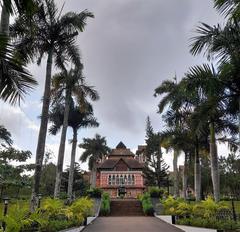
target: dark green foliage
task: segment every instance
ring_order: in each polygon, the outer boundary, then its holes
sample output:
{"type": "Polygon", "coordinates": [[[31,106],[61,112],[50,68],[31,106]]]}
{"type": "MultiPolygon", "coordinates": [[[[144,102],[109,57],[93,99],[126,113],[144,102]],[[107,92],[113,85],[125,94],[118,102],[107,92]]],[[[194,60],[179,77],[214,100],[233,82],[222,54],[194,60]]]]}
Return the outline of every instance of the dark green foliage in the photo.
{"type": "MultiPolygon", "coordinates": [[[[83,178],[84,171],[80,168],[80,164],[75,162],[74,169],[73,188],[73,192],[76,197],[85,196],[89,187],[89,183],[83,178]]],[[[61,191],[67,194],[68,185],[69,171],[69,167],[67,167],[67,169],[63,172],[62,176],[61,185],[61,191]]]]}
{"type": "Polygon", "coordinates": [[[102,195],[102,201],[100,211],[100,215],[104,216],[108,216],[110,213],[110,197],[108,193],[104,192],[102,195]]]}
{"type": "Polygon", "coordinates": [[[9,40],[10,40],[7,36],[1,35],[0,36],[0,92],[0,97],[3,101],[7,101],[12,104],[19,103],[27,93],[33,89],[37,84],[37,83],[28,72],[25,67],[19,60],[14,57],[14,46],[10,44],[9,40]]]}
{"type": "Polygon", "coordinates": [[[148,193],[143,194],[141,197],[140,195],[140,200],[142,204],[143,211],[146,216],[153,216],[154,214],[154,209],[151,201],[150,194],[148,193]]]}
{"type": "Polygon", "coordinates": [[[152,127],[151,122],[149,117],[147,117],[146,126],[146,140],[145,140],[147,145],[143,155],[145,155],[147,160],[146,164],[144,168],[144,173],[146,177],[147,182],[146,184],[150,186],[152,185],[156,185],[159,187],[166,186],[168,177],[167,172],[169,168],[169,166],[163,161],[162,157],[161,142],[161,138],[162,140],[160,133],[154,133],[154,131],[152,127]]]}
{"type": "Polygon", "coordinates": [[[87,195],[92,198],[101,198],[103,191],[102,189],[98,188],[92,188],[87,191],[87,195]]]}
{"type": "Polygon", "coordinates": [[[83,138],[83,143],[79,144],[79,147],[85,149],[80,158],[80,161],[85,162],[88,160],[89,170],[92,170],[96,164],[97,159],[101,159],[110,152],[111,149],[107,146],[106,138],[104,137],[102,137],[98,134],[96,134],[94,138],[90,139],[91,138],[83,138]]]}
{"type": "Polygon", "coordinates": [[[162,198],[164,193],[164,190],[160,188],[156,187],[150,187],[148,190],[148,191],[150,195],[150,197],[155,198],[162,198]]]}
{"type": "Polygon", "coordinates": [[[220,167],[220,172],[221,188],[222,194],[228,198],[231,194],[232,195],[236,198],[240,198],[240,157],[233,153],[228,155],[228,157],[220,157],[219,161],[220,167]]]}
{"type": "Polygon", "coordinates": [[[8,216],[4,218],[0,215],[0,220],[6,222],[7,226],[7,232],[31,232],[35,231],[42,232],[56,232],[65,229],[73,227],[77,227],[81,226],[83,222],[85,217],[92,215],[93,203],[90,199],[86,198],[80,198],[75,201],[69,206],[64,205],[63,200],[56,200],[49,198],[42,200],[41,208],[40,208],[33,213],[29,213],[27,205],[19,205],[18,203],[14,205],[9,205],[9,212],[8,216]]]}

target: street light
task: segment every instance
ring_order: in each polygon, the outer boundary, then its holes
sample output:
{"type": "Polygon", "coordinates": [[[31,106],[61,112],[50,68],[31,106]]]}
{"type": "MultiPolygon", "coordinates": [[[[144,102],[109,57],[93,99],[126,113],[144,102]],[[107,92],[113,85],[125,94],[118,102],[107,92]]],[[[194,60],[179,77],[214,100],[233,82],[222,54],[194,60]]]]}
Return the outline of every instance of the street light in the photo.
{"type": "Polygon", "coordinates": [[[237,221],[237,217],[235,209],[234,201],[234,197],[232,194],[231,196],[232,210],[233,221],[234,219],[235,223],[237,221]]]}
{"type": "MultiPolygon", "coordinates": [[[[4,207],[3,216],[5,217],[7,214],[8,210],[8,206],[10,198],[6,197],[3,198],[4,207]]],[[[6,229],[6,222],[4,221],[3,220],[2,225],[3,231],[7,230],[6,229]]]]}

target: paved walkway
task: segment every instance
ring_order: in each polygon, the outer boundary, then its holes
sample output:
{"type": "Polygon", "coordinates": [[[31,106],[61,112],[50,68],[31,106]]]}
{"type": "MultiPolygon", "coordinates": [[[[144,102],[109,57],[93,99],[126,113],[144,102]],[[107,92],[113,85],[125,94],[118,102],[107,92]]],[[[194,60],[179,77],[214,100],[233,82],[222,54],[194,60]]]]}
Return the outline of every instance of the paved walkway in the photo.
{"type": "Polygon", "coordinates": [[[87,226],[84,232],[149,232],[183,232],[183,230],[177,228],[157,218],[153,217],[99,217],[91,224],[87,226]]]}

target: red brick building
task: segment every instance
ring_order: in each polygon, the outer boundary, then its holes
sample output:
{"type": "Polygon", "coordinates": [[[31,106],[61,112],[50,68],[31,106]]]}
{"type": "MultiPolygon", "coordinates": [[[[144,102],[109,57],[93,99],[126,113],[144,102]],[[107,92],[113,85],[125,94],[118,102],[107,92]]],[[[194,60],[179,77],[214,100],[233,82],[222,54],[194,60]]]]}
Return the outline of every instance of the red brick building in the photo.
{"type": "Polygon", "coordinates": [[[142,194],[145,188],[144,184],[143,167],[144,166],[142,162],[139,162],[139,160],[121,141],[116,148],[112,150],[106,159],[102,161],[98,164],[97,172],[96,187],[102,188],[104,191],[108,192],[113,199],[119,196],[120,192],[124,191],[125,192],[124,196],[130,198],[136,198],[138,194],[142,194]]]}

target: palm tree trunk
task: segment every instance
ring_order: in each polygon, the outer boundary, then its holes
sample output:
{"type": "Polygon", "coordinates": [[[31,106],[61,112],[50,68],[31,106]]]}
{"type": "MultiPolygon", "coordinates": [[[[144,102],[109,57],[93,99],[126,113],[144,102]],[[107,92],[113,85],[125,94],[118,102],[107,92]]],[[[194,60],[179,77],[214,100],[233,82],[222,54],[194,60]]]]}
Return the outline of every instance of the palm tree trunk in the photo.
{"type": "Polygon", "coordinates": [[[56,177],[54,193],[54,198],[58,198],[60,193],[61,181],[62,174],[63,168],[64,157],[65,147],[66,137],[68,125],[68,121],[70,105],[71,92],[68,90],[67,89],[66,96],[66,100],[64,114],[64,118],[63,123],[61,136],[59,150],[58,155],[58,159],[56,173],[56,177]]]}
{"type": "Polygon", "coordinates": [[[219,174],[218,159],[218,155],[216,142],[215,133],[215,127],[213,122],[211,122],[209,126],[210,128],[210,152],[211,170],[211,174],[212,178],[213,188],[214,197],[215,201],[219,201],[220,199],[220,181],[219,174]]]}
{"type": "Polygon", "coordinates": [[[76,154],[77,140],[77,128],[73,128],[73,135],[72,146],[71,159],[69,172],[68,185],[68,199],[71,200],[72,200],[73,185],[74,175],[74,167],[76,154]]]}
{"type": "Polygon", "coordinates": [[[38,141],[36,153],[35,170],[34,177],[34,181],[32,190],[32,194],[30,208],[31,212],[35,211],[37,207],[38,202],[38,198],[40,183],[42,167],[43,159],[44,158],[45,146],[47,130],[48,118],[50,99],[51,76],[52,70],[53,49],[50,49],[48,53],[48,57],[46,71],[46,76],[44,93],[41,117],[41,121],[38,139],[38,141]]]}
{"type": "Polygon", "coordinates": [[[1,18],[0,29],[0,33],[4,34],[8,36],[9,34],[9,14],[6,9],[5,5],[2,6],[1,18]]]}
{"type": "Polygon", "coordinates": [[[239,134],[239,141],[237,142],[239,142],[238,146],[239,154],[240,156],[240,96],[238,98],[238,105],[239,103],[238,112],[239,110],[238,116],[238,120],[239,126],[238,124],[239,128],[239,130],[238,128],[239,132],[238,130],[239,134]]]}
{"type": "Polygon", "coordinates": [[[176,148],[174,151],[173,163],[174,179],[174,194],[177,198],[179,195],[179,187],[178,172],[178,160],[179,152],[176,148]]]}
{"type": "Polygon", "coordinates": [[[185,201],[187,198],[187,189],[188,173],[188,154],[189,153],[185,152],[184,168],[183,173],[183,180],[182,178],[183,184],[183,197],[185,201]]]}
{"type": "Polygon", "coordinates": [[[94,163],[93,166],[91,173],[91,187],[94,188],[96,187],[96,170],[97,172],[96,167],[96,163],[94,163]]]}
{"type": "Polygon", "coordinates": [[[198,137],[196,140],[195,150],[196,148],[195,152],[195,156],[194,169],[194,179],[195,191],[195,195],[196,201],[200,201],[201,199],[201,168],[200,163],[199,152],[198,137]]]}

